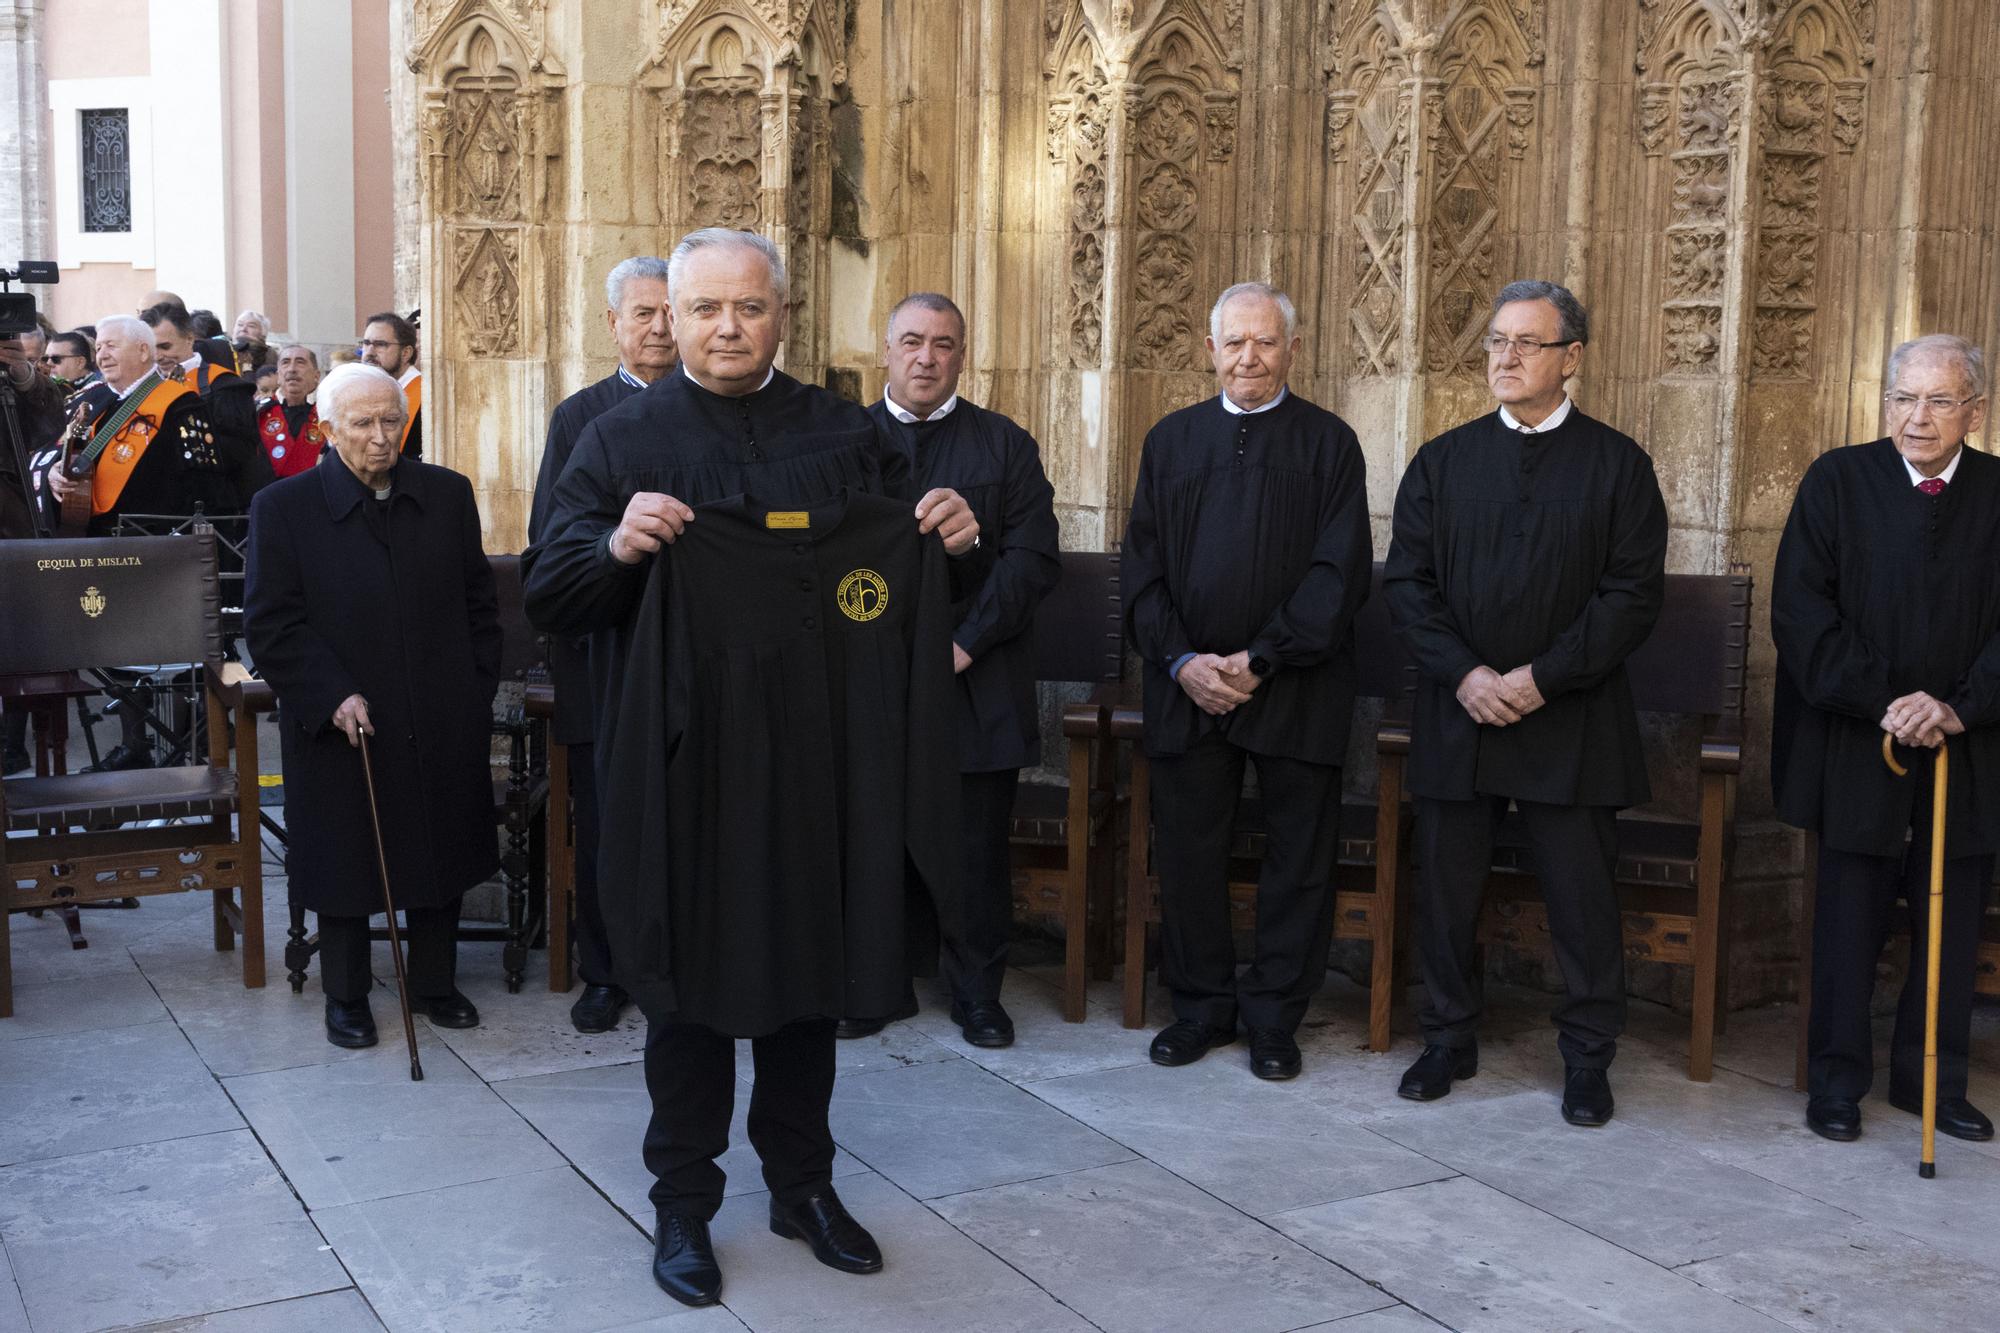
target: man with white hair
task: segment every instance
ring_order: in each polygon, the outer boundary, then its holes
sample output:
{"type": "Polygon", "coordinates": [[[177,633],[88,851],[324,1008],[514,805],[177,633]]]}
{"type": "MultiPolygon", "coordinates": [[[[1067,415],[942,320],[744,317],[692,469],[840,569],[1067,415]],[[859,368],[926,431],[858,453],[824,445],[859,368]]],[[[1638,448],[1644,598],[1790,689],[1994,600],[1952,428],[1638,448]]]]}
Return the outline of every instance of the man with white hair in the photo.
{"type": "MultiPolygon", "coordinates": [[[[671,883],[642,850],[670,813],[646,772],[613,771],[613,743],[652,736],[620,709],[665,709],[662,662],[632,659],[635,643],[660,644],[659,626],[636,623],[657,560],[703,518],[696,507],[755,501],[772,533],[792,534],[782,592],[801,613],[795,632],[835,640],[837,627],[877,614],[817,572],[811,508],[856,496],[913,499],[907,460],[862,408],[774,368],[786,328],[788,282],[777,246],[755,233],[708,227],[684,237],[668,260],[669,325],[681,367],[586,425],[554,488],[540,538],[524,555],[526,610],[537,626],[556,634],[586,634],[597,691],[596,750],[605,818],[600,893],[619,981],[647,1015],[646,1076],[654,1112],[643,1143],[657,1214],[653,1276],[674,1299],[696,1306],[718,1301],[722,1280],[707,1226],[720,1206],[736,1079],[735,1038],[751,1038],[755,1070],[748,1134],[762,1161],[774,1233],[807,1240],[820,1262],[851,1274],[881,1269],[877,1243],[846,1211],[832,1186],[833,1141],[827,1119],[835,1068],[834,1018],[884,1015],[901,1004],[910,973],[900,943],[847,937],[858,911],[892,902],[901,926],[904,883],[845,879],[837,853],[824,875],[734,883],[671,883]],[[825,920],[831,902],[835,929],[802,932],[800,922],[825,920]]],[[[979,526],[963,497],[941,488],[915,502],[910,524],[961,556],[976,548],[979,526]]],[[[771,841],[813,836],[790,810],[768,811],[771,841]]],[[[698,649],[675,638],[663,645],[670,654],[698,649]]]]}
{"type": "Polygon", "coordinates": [[[1293,303],[1274,286],[1248,281],[1225,289],[1211,311],[1206,345],[1216,370],[1219,395],[1166,416],[1148,432],[1140,463],[1122,563],[1128,635],[1144,664],[1144,744],[1152,766],[1153,819],[1162,911],[1161,979],[1171,992],[1175,1018],[1150,1044],[1157,1064],[1181,1066],[1235,1040],[1239,1019],[1250,1032],[1250,1069],[1261,1079],[1290,1079],[1303,1063],[1294,1035],[1323,976],[1332,931],[1340,781],[1356,686],[1352,620],[1370,591],[1371,553],[1364,460],[1354,431],[1342,419],[1289,391],[1286,382],[1300,344],[1293,303]],[[1259,873],[1255,958],[1239,977],[1227,890],[1231,843],[1246,762],[1256,765],[1269,843],[1259,873]]]}
{"type": "Polygon", "coordinates": [[[270,353],[268,342],[271,326],[269,318],[259,311],[247,309],[237,315],[231,337],[238,373],[253,378],[254,372],[267,364],[270,353]]]}
{"type": "Polygon", "coordinates": [[[245,594],[245,631],[252,655],[281,703],[291,898],[317,913],[327,1041],[348,1048],[375,1044],[368,920],[384,904],[367,788],[355,748],[368,735],[383,844],[394,898],[406,921],[411,1006],[440,1028],[476,1027],[478,1010],[454,985],[457,925],[462,895],[497,869],[488,763],[491,702],[497,688],[501,643],[494,581],[482,548],[477,504],[466,477],[400,455],[405,402],[395,379],[371,365],[337,367],[318,388],[333,453],[315,468],[265,487],[252,505],[245,594]]]}
{"type": "Polygon", "coordinates": [[[1899,892],[1906,898],[1913,948],[1890,1042],[1889,1105],[1919,1115],[1923,1090],[1926,990],[1923,942],[1928,939],[1934,755],[1949,754],[1938,1010],[1937,1130],[1964,1140],[1990,1140],[1993,1122],[1967,1100],[1968,1050],[1980,926],[2000,842],[2000,529],[2000,460],[1966,445],[1988,416],[1988,379],[1982,350],[1961,337],[1934,334],[1898,345],[1888,361],[1884,399],[1887,438],[1828,451],[1807,468],[1775,559],[1771,623],[1778,656],[1771,766],[1779,816],[1816,836],[1818,860],[1807,1048],[1807,1125],[1826,1139],[1856,1139],[1874,1072],[1871,1008],[1877,964],[1899,892]],[[1909,776],[1897,779],[1882,761],[1884,734],[1903,747],[1909,776]]]}
{"type": "MultiPolygon", "coordinates": [[[[581,1033],[605,1032],[614,1027],[628,998],[616,984],[597,892],[598,810],[594,766],[594,723],[585,636],[555,635],[550,642],[550,671],[556,698],[552,742],[568,745],[574,831],[575,942],[583,990],[571,1010],[571,1023],[581,1033]]],[[[529,521],[530,542],[546,537],[555,487],[582,431],[598,417],[671,372],[677,358],[670,328],[666,260],[638,255],[618,263],[606,277],[607,325],[620,361],[613,373],[565,398],[552,413],[529,521]]]]}

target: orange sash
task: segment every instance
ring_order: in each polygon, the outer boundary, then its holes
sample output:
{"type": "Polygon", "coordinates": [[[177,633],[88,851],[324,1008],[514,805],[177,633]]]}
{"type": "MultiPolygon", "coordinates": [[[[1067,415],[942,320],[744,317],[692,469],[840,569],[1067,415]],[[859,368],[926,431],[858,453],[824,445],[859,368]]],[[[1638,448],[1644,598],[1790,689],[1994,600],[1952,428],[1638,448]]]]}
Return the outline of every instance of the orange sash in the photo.
{"type": "Polygon", "coordinates": [[[188,383],[164,379],[148,393],[132,416],[101,453],[94,468],[93,513],[102,515],[116,508],[123,489],[146,450],[160,430],[167,409],[178,397],[196,392],[188,383]]]}
{"type": "Polygon", "coordinates": [[[411,380],[404,390],[406,400],[407,414],[399,443],[399,453],[407,446],[410,433],[421,409],[423,377],[419,374],[411,380]]]}

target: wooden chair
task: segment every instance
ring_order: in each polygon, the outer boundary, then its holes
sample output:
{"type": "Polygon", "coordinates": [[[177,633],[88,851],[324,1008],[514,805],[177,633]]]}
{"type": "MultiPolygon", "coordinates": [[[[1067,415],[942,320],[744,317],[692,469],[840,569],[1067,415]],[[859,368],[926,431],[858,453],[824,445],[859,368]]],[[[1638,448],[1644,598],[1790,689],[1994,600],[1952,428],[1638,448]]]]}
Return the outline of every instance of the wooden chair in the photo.
{"type": "MultiPolygon", "coordinates": [[[[1396,948],[1399,936],[1398,895],[1404,869],[1400,859],[1401,831],[1409,816],[1404,794],[1404,766],[1409,746],[1408,702],[1411,678],[1407,655],[1391,628],[1381,590],[1382,565],[1374,566],[1370,597],[1356,617],[1357,697],[1381,699],[1384,713],[1376,734],[1378,776],[1375,802],[1341,799],[1334,938],[1371,942],[1369,1049],[1389,1049],[1396,948]]],[[[1150,807],[1150,768],[1141,743],[1143,719],[1139,708],[1114,709],[1111,726],[1114,739],[1132,742],[1124,960],[1124,1027],[1137,1028],[1145,1023],[1148,927],[1159,922],[1159,878],[1151,863],[1154,838],[1150,807]]],[[[1268,845],[1260,800],[1242,799],[1233,836],[1229,890],[1233,927],[1247,931],[1254,925],[1257,867],[1268,845]]]]}
{"type": "Polygon", "coordinates": [[[8,620],[0,639],[0,675],[60,672],[109,664],[184,663],[199,669],[206,706],[207,762],[176,767],[15,778],[0,784],[0,848],[0,1018],[12,1014],[8,915],[13,911],[196,890],[212,892],[215,948],[229,951],[241,935],[245,987],[264,985],[263,917],[254,728],[224,687],[216,545],[213,533],[203,529],[184,536],[0,542],[0,585],[8,589],[8,620]],[[232,730],[240,743],[235,770],[229,768],[232,730]]]}
{"type": "Polygon", "coordinates": [[[1116,768],[1107,726],[1112,690],[1121,677],[1124,656],[1117,553],[1064,552],[1061,582],[1038,607],[1032,630],[1036,679],[1041,682],[1082,683],[1096,687],[1089,697],[1064,707],[1061,726],[1067,745],[1067,785],[1024,782],[1019,785],[1010,828],[1015,912],[1059,918],[1065,931],[1062,1014],[1068,1023],[1085,1020],[1087,984],[1094,971],[1100,980],[1110,976],[1111,895],[1116,849],[1116,768]]]}

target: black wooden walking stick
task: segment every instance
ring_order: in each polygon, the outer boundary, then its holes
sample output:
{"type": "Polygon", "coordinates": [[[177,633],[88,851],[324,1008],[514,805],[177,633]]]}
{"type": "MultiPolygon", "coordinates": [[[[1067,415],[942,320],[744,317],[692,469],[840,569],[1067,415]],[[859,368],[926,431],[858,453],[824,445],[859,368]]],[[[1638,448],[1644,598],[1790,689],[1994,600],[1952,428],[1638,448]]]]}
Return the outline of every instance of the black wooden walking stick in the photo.
{"type": "MultiPolygon", "coordinates": [[[[1935,756],[1927,942],[1927,975],[1921,1145],[1919,1176],[1928,1179],[1936,1177],[1935,1139],[1938,1063],[1938,1018],[1941,962],[1943,877],[1945,849],[1945,819],[1948,778],[1948,747],[1939,745],[1935,756]]],[[[1908,771],[1893,755],[1894,735],[1884,732],[1883,755],[1890,770],[1900,778],[1908,771]]]]}
{"type": "Polygon", "coordinates": [[[396,916],[391,890],[370,753],[368,732],[357,728],[383,895],[402,1018],[410,1057],[410,1076],[413,1082],[423,1079],[396,916]]]}

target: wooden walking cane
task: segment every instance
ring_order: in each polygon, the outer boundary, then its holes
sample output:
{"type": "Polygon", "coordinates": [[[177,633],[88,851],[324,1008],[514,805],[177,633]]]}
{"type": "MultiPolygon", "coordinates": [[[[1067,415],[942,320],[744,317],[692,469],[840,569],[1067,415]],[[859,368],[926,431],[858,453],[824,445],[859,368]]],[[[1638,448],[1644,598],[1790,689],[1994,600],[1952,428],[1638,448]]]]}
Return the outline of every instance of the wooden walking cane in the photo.
{"type": "MultiPolygon", "coordinates": [[[[1924,1065],[1922,1108],[1921,1152],[1918,1173],[1922,1179],[1936,1178],[1935,1140],[1938,1064],[1938,1018],[1942,938],[1943,879],[1945,848],[1945,818],[1948,781],[1948,747],[1940,744],[1935,757],[1928,915],[1924,1065]]],[[[1908,771],[1893,755],[1894,735],[1885,732],[1882,746],[1885,762],[1897,777],[1905,776],[1908,771]]]]}
{"type": "Polygon", "coordinates": [[[388,932],[395,969],[401,1014],[410,1056],[411,1081],[423,1081],[423,1073],[420,1062],[402,951],[386,861],[386,851],[381,828],[367,731],[357,729],[363,763],[364,775],[388,926],[388,932]]]}

